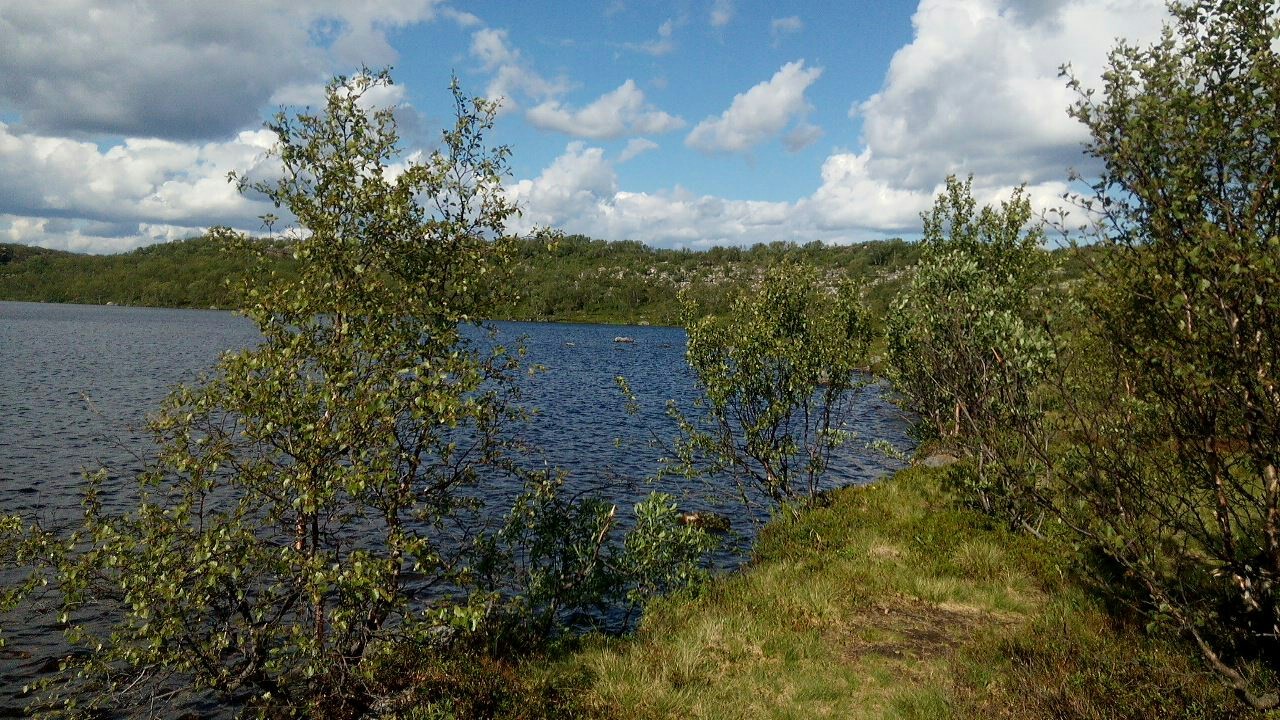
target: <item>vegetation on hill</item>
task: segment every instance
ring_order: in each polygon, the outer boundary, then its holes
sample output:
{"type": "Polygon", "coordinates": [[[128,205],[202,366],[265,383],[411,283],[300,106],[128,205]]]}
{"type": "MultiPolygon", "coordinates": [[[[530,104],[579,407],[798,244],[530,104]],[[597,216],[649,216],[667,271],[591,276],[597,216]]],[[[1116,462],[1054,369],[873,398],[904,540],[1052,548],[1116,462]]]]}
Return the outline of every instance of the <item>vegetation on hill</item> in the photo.
{"type": "Polygon", "coordinates": [[[786,261],[816,269],[822,282],[832,287],[848,280],[864,288],[872,309],[883,309],[893,293],[898,276],[919,257],[916,245],[896,239],[836,247],[815,242],[803,246],[782,242],[755,245],[749,248],[717,247],[702,251],[656,249],[634,241],[608,242],[575,235],[560,238],[552,247],[532,242],[522,243],[517,249],[513,274],[516,297],[498,310],[503,318],[535,320],[679,324],[682,310],[680,294],[712,314],[728,313],[734,290],[758,282],[770,268],[786,261]]]}
{"type": "MultiPolygon", "coordinates": [[[[702,251],[653,248],[635,241],[607,241],[569,234],[553,240],[522,238],[513,241],[508,290],[494,305],[491,319],[669,325],[681,324],[681,294],[711,315],[728,314],[735,292],[762,280],[770,268],[785,263],[816,269],[821,283],[831,288],[848,281],[859,287],[873,324],[881,321],[901,284],[905,271],[920,260],[921,245],[896,238],[844,246],[777,242],[749,247],[715,247],[702,251]]],[[[254,267],[253,245],[260,245],[269,258],[268,269],[285,276],[295,273],[297,263],[287,242],[262,240],[231,244],[210,236],[154,245],[115,255],[85,255],[15,244],[0,244],[0,300],[230,309],[243,305],[236,293],[254,267]]],[[[1057,279],[1080,277],[1093,250],[1065,248],[1054,252],[1059,258],[1057,279]]]]}
{"type": "MultiPolygon", "coordinates": [[[[571,234],[549,242],[539,237],[514,240],[507,288],[492,310],[493,319],[588,322],[679,324],[681,309],[679,294],[683,292],[713,313],[727,312],[731,289],[745,286],[783,260],[816,268],[829,285],[847,278],[865,287],[872,309],[883,310],[896,287],[896,277],[918,257],[916,245],[895,239],[848,246],[778,243],[747,248],[715,248],[705,251],[655,249],[634,241],[608,242],[571,234]]],[[[83,255],[10,244],[0,245],[0,299],[70,303],[233,308],[242,305],[235,292],[253,266],[253,254],[243,245],[229,246],[211,236],[145,247],[120,255],[83,255]]],[[[285,242],[258,241],[271,250],[270,269],[283,274],[295,273],[296,262],[285,242]]]]}
{"type": "MultiPolygon", "coordinates": [[[[235,249],[213,237],[200,237],[181,241],[148,246],[126,253],[110,255],[84,255],[11,244],[0,245],[0,299],[23,301],[153,306],[160,307],[229,308],[240,306],[234,294],[254,265],[253,254],[243,249],[235,249]]],[[[287,271],[294,264],[282,243],[264,243],[270,248],[277,268],[287,271]]]]}

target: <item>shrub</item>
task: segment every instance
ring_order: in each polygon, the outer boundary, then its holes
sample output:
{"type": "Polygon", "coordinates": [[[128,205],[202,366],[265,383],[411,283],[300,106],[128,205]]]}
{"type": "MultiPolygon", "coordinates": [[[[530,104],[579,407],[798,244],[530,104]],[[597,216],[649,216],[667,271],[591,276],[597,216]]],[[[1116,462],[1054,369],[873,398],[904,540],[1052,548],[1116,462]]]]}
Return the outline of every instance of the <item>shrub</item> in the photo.
{"type": "Polygon", "coordinates": [[[1079,96],[1071,111],[1092,133],[1088,152],[1104,164],[1091,196],[1079,200],[1095,222],[1093,234],[1105,250],[1094,265],[1096,290],[1085,298],[1093,319],[1091,338],[1107,371],[1087,380],[1102,401],[1073,406],[1075,451],[1070,458],[1068,519],[1139,594],[1146,609],[1191,636],[1209,663],[1255,708],[1280,705],[1280,695],[1257,692],[1237,659],[1280,657],[1280,612],[1276,584],[1280,579],[1280,394],[1276,372],[1280,358],[1280,177],[1280,119],[1275,110],[1280,101],[1280,10],[1275,2],[1200,0],[1171,6],[1173,21],[1156,44],[1143,48],[1121,43],[1112,51],[1099,95],[1065,71],[1079,96]]]}
{"type": "Polygon", "coordinates": [[[971,182],[949,177],[931,212],[925,213],[922,258],[892,304],[886,330],[890,377],[908,407],[920,414],[928,432],[972,457],[974,466],[953,472],[963,492],[985,510],[1025,526],[1038,510],[1032,499],[1038,477],[1047,470],[1041,425],[1044,415],[1042,385],[1055,357],[1054,344],[1047,327],[1050,257],[1042,248],[1043,234],[1038,223],[1032,223],[1030,201],[1021,189],[999,206],[978,208],[971,194],[971,182]]]}
{"type": "Polygon", "coordinates": [[[686,301],[685,322],[688,334],[687,360],[694,371],[704,417],[691,419],[671,406],[681,432],[676,451],[680,466],[690,471],[729,474],[746,503],[762,496],[776,507],[794,503],[813,503],[833,453],[853,437],[848,425],[858,392],[866,383],[859,368],[865,365],[871,334],[855,288],[845,283],[831,289],[820,284],[815,272],[785,263],[769,271],[759,286],[740,292],[726,317],[701,316],[695,304],[686,301]]]}

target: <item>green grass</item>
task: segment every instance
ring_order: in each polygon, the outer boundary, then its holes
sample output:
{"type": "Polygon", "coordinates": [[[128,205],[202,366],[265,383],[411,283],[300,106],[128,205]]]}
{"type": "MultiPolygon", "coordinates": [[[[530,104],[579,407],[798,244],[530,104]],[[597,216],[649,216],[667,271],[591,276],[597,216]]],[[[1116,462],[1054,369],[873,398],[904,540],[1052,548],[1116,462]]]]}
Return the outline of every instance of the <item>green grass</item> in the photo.
{"type": "Polygon", "coordinates": [[[940,485],[941,471],[913,469],[873,486],[838,491],[797,522],[778,521],[763,530],[753,563],[745,571],[716,580],[702,592],[653,602],[638,633],[632,639],[589,638],[576,653],[557,662],[555,671],[585,676],[584,702],[626,718],[1037,718],[1242,717],[1246,714],[1178,639],[1154,638],[1114,618],[1072,576],[1066,549],[994,526],[983,517],[958,507],[940,485]]]}

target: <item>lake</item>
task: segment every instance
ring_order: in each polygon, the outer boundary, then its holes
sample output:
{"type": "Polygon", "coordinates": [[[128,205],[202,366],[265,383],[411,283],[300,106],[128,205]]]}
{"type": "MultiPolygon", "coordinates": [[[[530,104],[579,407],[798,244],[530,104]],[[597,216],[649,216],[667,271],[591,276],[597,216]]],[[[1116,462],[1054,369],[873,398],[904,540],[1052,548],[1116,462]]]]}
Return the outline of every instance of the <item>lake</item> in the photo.
{"type": "MultiPolygon", "coordinates": [[[[151,446],[143,422],[174,384],[194,381],[213,366],[222,351],[250,346],[260,337],[252,323],[229,312],[0,302],[0,514],[19,514],[50,527],[66,525],[80,515],[78,490],[84,469],[108,468],[110,477],[104,499],[107,508],[125,509],[130,481],[151,446]]],[[[530,361],[546,368],[524,383],[525,401],[539,412],[519,433],[540,455],[529,460],[567,469],[573,487],[593,486],[625,510],[656,487],[643,481],[657,470],[663,453],[652,441],[671,438],[673,427],[665,412],[669,399],[690,408],[695,386],[684,359],[685,333],[676,328],[495,322],[500,342],[513,344],[523,337],[530,361]],[[626,376],[641,405],[640,413],[630,417],[613,378],[626,376]],[[614,343],[616,336],[629,336],[634,342],[614,343]]],[[[51,626],[6,627],[9,646],[0,651],[0,717],[19,704],[14,695],[42,666],[60,630],[51,626]]],[[[909,451],[908,422],[876,386],[866,393],[856,414],[856,430],[864,440],[881,439],[909,451]]],[[[827,480],[829,486],[872,481],[900,464],[855,442],[836,462],[827,480]]],[[[730,515],[735,528],[744,531],[736,550],[748,544],[759,513],[746,513],[729,498],[670,482],[659,488],[682,497],[689,510],[712,510],[730,515]]],[[[715,558],[716,567],[731,568],[745,555],[728,551],[715,558]]]]}

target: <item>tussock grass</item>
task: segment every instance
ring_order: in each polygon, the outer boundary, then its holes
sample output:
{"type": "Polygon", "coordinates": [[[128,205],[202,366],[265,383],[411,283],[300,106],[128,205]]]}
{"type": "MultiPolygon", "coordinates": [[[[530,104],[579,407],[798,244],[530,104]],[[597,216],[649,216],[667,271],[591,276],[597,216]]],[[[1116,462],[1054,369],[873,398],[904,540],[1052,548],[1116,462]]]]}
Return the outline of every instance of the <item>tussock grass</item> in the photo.
{"type": "Polygon", "coordinates": [[[957,505],[939,481],[945,471],[914,468],[873,486],[836,491],[798,521],[780,520],[764,528],[752,563],[745,571],[716,580],[699,594],[669,597],[652,603],[635,638],[592,638],[557,666],[586,676],[586,699],[591,707],[613,708],[616,717],[735,719],[768,718],[1014,718],[1243,717],[1244,712],[1176,639],[1155,639],[1110,617],[1071,575],[1065,549],[1006,530],[957,505]]]}

